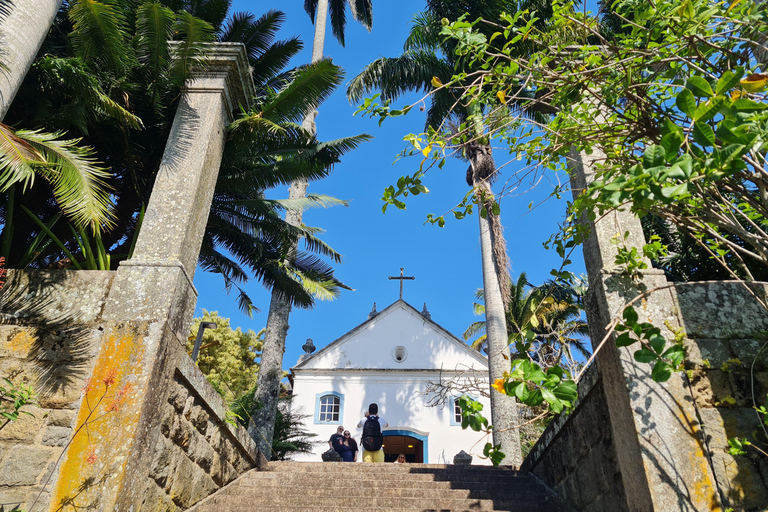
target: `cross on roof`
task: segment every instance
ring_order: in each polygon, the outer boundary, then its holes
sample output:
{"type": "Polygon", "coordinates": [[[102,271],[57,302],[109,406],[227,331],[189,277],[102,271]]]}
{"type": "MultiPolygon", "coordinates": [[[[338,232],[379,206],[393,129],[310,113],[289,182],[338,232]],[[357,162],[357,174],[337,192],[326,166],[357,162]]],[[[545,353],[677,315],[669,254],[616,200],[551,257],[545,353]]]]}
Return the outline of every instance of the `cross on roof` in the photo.
{"type": "Polygon", "coordinates": [[[406,280],[415,280],[415,276],[403,276],[404,270],[402,266],[400,269],[400,276],[389,276],[388,279],[391,280],[399,280],[400,282],[400,295],[399,297],[401,301],[403,298],[403,281],[406,280]]]}

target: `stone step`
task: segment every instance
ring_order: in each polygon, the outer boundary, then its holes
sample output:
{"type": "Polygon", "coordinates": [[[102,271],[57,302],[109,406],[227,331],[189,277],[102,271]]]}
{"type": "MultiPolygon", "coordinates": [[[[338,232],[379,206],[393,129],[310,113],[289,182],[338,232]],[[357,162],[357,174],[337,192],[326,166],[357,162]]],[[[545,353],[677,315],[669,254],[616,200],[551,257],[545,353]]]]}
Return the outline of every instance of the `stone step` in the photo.
{"type": "MultiPolygon", "coordinates": [[[[254,512],[254,510],[272,512],[361,512],[360,507],[349,507],[337,505],[333,507],[315,507],[308,503],[306,506],[290,507],[261,504],[257,506],[252,503],[245,503],[241,501],[227,506],[226,511],[210,508],[210,509],[197,505],[186,512],[254,512]]],[[[421,506],[410,508],[399,507],[395,508],[388,507],[382,508],[381,507],[365,507],[365,512],[473,512],[477,509],[467,507],[451,509],[438,509],[421,506]]],[[[494,509],[499,512],[562,512],[569,509],[562,508],[555,504],[539,504],[535,505],[516,505],[512,508],[506,509],[494,509]]]]}
{"type": "Polygon", "coordinates": [[[299,481],[305,480],[309,482],[318,481],[329,483],[336,481],[365,480],[375,480],[393,482],[443,483],[458,485],[470,485],[478,483],[500,484],[507,485],[513,482],[520,485],[531,484],[536,484],[535,480],[529,476],[480,475],[474,474],[455,474],[451,475],[441,474],[423,474],[402,472],[394,473],[364,473],[344,472],[337,475],[321,474],[315,475],[307,473],[279,473],[250,471],[243,479],[248,480],[260,480],[266,482],[272,480],[299,481]]]}
{"type": "Polygon", "coordinates": [[[385,478],[360,478],[350,479],[347,474],[343,478],[326,476],[312,479],[304,475],[293,475],[287,474],[276,476],[263,474],[241,479],[240,485],[245,488],[254,488],[297,487],[310,489],[327,488],[332,488],[353,480],[360,489],[399,488],[448,490],[453,489],[476,491],[490,491],[502,489],[517,492],[530,492],[542,487],[530,477],[520,482],[516,480],[500,482],[478,481],[445,481],[423,480],[408,478],[408,475],[391,475],[385,478]]]}
{"type": "Polygon", "coordinates": [[[414,473],[496,473],[508,475],[512,474],[525,475],[526,473],[510,466],[503,466],[497,467],[487,466],[428,464],[420,464],[410,463],[404,464],[382,463],[364,463],[360,462],[350,463],[295,462],[288,461],[272,462],[268,465],[267,471],[284,472],[317,472],[324,473],[337,470],[347,471],[351,470],[360,471],[406,471],[414,473]]]}
{"type": "MultiPolygon", "coordinates": [[[[259,510],[263,510],[265,506],[277,509],[310,507],[328,511],[335,510],[340,507],[362,511],[371,508],[378,508],[392,510],[406,509],[467,510],[479,511],[510,510],[524,506],[530,508],[542,505],[540,500],[522,500],[513,502],[484,499],[452,499],[440,498],[436,499],[406,498],[374,495],[361,497],[350,497],[343,494],[345,489],[341,488],[338,496],[333,497],[317,496],[308,494],[296,496],[296,491],[287,496],[275,497],[267,501],[260,500],[259,510]]],[[[214,496],[206,500],[208,510],[231,511],[239,504],[248,503],[253,507],[254,500],[244,500],[242,496],[225,494],[220,496],[214,496]]]]}
{"type": "MultiPolygon", "coordinates": [[[[508,501],[538,499],[548,495],[541,487],[532,487],[514,490],[489,488],[485,490],[418,488],[391,487],[387,486],[369,487],[362,483],[355,482],[353,486],[348,486],[344,491],[344,498],[366,498],[372,495],[406,498],[441,499],[490,499],[508,501]]],[[[228,495],[235,496],[268,497],[272,499],[282,499],[283,497],[296,495],[296,488],[292,486],[255,486],[241,485],[236,488],[232,488],[228,495]]],[[[302,487],[303,494],[315,497],[325,497],[338,498],[342,484],[337,483],[336,487],[302,487]]]]}
{"type": "Polygon", "coordinates": [[[509,467],[462,466],[412,464],[343,464],[336,466],[330,463],[271,462],[264,471],[252,470],[193,507],[189,512],[251,512],[255,509],[270,512],[452,512],[506,511],[511,512],[563,512],[572,510],[537,480],[528,474],[509,467]]]}

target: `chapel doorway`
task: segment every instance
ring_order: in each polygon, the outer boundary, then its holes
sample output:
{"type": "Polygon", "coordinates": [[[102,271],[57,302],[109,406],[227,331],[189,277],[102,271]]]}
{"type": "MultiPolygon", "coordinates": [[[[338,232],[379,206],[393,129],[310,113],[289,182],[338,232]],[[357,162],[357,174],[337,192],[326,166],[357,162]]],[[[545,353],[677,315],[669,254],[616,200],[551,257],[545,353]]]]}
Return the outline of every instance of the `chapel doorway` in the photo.
{"type": "Polygon", "coordinates": [[[425,463],[424,448],[425,443],[422,440],[402,432],[392,434],[383,431],[384,439],[383,449],[385,456],[385,462],[390,463],[395,461],[399,454],[405,454],[407,463],[425,463]]]}

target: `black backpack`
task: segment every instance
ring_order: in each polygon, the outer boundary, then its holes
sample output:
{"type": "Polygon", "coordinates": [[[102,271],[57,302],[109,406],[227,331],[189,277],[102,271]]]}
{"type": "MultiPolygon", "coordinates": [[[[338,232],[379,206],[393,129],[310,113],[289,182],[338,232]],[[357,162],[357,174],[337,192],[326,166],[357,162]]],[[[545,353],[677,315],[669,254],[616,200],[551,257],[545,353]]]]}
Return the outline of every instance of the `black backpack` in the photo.
{"type": "Polygon", "coordinates": [[[383,437],[378,417],[373,415],[369,415],[363,426],[362,443],[364,450],[372,452],[377,451],[381,449],[383,445],[383,437]]]}

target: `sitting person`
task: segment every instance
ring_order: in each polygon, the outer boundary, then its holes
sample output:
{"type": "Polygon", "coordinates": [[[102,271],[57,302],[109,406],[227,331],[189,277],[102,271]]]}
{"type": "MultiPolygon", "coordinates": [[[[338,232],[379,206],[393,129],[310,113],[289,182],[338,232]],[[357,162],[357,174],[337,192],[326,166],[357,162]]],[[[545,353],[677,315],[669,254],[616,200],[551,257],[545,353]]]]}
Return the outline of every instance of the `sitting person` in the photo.
{"type": "Polygon", "coordinates": [[[402,454],[399,454],[397,458],[394,462],[395,463],[406,463],[406,461],[405,454],[401,453],[402,454]]]}

